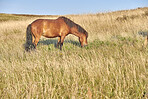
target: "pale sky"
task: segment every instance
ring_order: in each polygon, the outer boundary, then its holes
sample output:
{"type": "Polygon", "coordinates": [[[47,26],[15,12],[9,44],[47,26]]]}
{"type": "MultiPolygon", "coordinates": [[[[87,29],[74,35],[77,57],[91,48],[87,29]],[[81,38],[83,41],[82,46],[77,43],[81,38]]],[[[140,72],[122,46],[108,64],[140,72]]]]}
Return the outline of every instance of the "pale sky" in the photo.
{"type": "Polygon", "coordinates": [[[34,14],[51,15],[59,15],[72,14],[76,14],[93,13],[106,12],[111,11],[124,10],[128,9],[132,9],[140,7],[148,7],[148,0],[0,0],[0,13],[4,13],[19,14],[34,14]]]}

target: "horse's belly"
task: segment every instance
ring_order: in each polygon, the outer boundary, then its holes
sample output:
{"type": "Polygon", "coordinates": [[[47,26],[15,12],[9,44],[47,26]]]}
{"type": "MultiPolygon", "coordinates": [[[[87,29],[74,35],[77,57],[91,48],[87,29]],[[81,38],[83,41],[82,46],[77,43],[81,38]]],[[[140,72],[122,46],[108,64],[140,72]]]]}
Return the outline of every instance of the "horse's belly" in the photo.
{"type": "Polygon", "coordinates": [[[43,36],[50,38],[56,37],[60,36],[60,28],[58,27],[52,27],[55,25],[49,25],[51,26],[47,26],[43,28],[43,36]],[[48,27],[48,28],[47,29],[47,27],[48,27]]]}
{"type": "Polygon", "coordinates": [[[43,33],[43,36],[50,38],[52,38],[60,36],[59,33],[53,32],[47,32],[43,33]]]}

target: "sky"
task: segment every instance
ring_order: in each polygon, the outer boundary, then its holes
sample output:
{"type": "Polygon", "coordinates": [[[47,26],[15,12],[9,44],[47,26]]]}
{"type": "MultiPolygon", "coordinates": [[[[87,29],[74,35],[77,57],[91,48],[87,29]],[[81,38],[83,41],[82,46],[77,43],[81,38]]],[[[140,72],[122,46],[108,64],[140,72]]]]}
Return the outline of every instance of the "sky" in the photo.
{"type": "Polygon", "coordinates": [[[148,7],[148,0],[0,0],[0,13],[20,14],[30,14],[47,15],[59,15],[76,14],[81,14],[94,13],[107,12],[121,10],[134,9],[140,7],[148,7]]]}

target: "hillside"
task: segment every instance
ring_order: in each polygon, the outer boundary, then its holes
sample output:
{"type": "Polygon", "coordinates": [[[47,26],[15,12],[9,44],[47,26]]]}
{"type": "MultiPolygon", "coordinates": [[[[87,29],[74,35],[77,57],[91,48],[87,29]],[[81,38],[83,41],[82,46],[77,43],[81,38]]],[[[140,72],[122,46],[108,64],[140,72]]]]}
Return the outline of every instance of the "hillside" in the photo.
{"type": "Polygon", "coordinates": [[[27,25],[36,19],[55,19],[59,16],[41,15],[29,15],[7,14],[0,14],[0,82],[0,98],[4,99],[11,98],[17,99],[20,98],[45,98],[49,99],[62,98],[70,98],[77,99],[81,98],[98,99],[119,99],[124,98],[133,99],[146,98],[148,94],[148,48],[143,48],[144,37],[138,33],[142,32],[148,32],[148,7],[143,8],[139,8],[130,10],[125,10],[112,12],[92,14],[68,15],[64,15],[69,18],[86,29],[88,33],[88,46],[84,48],[81,48],[79,43],[78,38],[73,35],[67,36],[64,42],[63,49],[62,51],[54,47],[57,42],[57,38],[48,38],[42,37],[39,42],[36,51],[26,52],[24,49],[24,45],[26,41],[26,31],[27,25]]]}

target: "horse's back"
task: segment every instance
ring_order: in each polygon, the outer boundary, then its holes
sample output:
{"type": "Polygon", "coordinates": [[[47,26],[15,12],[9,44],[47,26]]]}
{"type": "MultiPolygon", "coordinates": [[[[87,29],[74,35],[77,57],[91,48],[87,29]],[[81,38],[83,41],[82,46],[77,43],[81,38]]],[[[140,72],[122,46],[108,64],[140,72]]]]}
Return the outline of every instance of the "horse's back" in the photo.
{"type": "Polygon", "coordinates": [[[65,24],[63,20],[59,19],[38,19],[36,20],[31,23],[32,31],[33,32],[37,34],[44,35],[42,36],[49,37],[54,37],[61,36],[61,31],[66,30],[67,30],[67,26],[65,24]]]}
{"type": "Polygon", "coordinates": [[[43,19],[38,19],[36,20],[31,23],[31,27],[38,27],[36,28],[42,27],[45,20],[43,19]]]}

